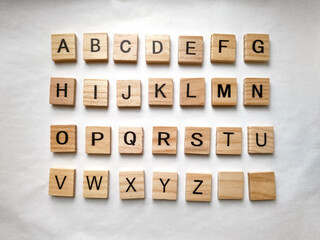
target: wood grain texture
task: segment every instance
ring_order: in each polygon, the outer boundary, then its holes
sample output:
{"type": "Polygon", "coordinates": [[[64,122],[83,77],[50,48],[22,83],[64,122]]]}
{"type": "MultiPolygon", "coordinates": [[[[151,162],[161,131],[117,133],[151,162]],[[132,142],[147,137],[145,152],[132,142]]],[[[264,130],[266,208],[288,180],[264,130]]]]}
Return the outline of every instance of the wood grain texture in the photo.
{"type": "Polygon", "coordinates": [[[210,153],[211,143],[210,145],[211,139],[211,128],[209,127],[186,127],[185,129],[185,133],[184,152],[186,154],[209,155],[210,153]]]}
{"type": "Polygon", "coordinates": [[[148,101],[150,106],[172,106],[173,104],[173,79],[169,78],[149,78],[149,84],[148,101]]]}
{"type": "Polygon", "coordinates": [[[225,199],[234,200],[239,199],[243,199],[244,187],[244,173],[242,172],[219,172],[218,175],[218,199],[222,200],[225,199]]]}
{"type": "Polygon", "coordinates": [[[145,39],[145,44],[146,44],[145,48],[146,54],[146,62],[149,64],[169,64],[170,62],[170,36],[168,35],[147,35],[145,39]]]}
{"type": "Polygon", "coordinates": [[[211,37],[210,58],[212,63],[234,63],[236,58],[236,36],[232,34],[212,34],[211,37]]]}
{"type": "Polygon", "coordinates": [[[187,201],[192,201],[209,202],[211,201],[212,185],[212,174],[198,173],[186,173],[186,188],[185,197],[187,201]]]}
{"type": "Polygon", "coordinates": [[[248,153],[255,154],[270,154],[274,153],[274,128],[271,126],[249,126],[247,127],[248,147],[248,153]]]}
{"type": "Polygon", "coordinates": [[[131,107],[140,108],[141,106],[141,81],[139,80],[117,80],[117,106],[120,108],[133,108],[131,107]]]}
{"type": "Polygon", "coordinates": [[[77,126],[75,125],[51,125],[50,130],[50,132],[51,152],[76,152],[77,150],[77,126]]]}
{"type": "Polygon", "coordinates": [[[50,104],[54,105],[75,106],[76,86],[76,79],[72,78],[64,78],[52,77],[50,80],[50,96],[49,100],[50,104]]]}
{"type": "Polygon", "coordinates": [[[175,155],[177,152],[177,127],[172,127],[154,126],[153,129],[152,150],[153,155],[154,154],[171,155],[175,155]]]}
{"type": "Polygon", "coordinates": [[[108,107],[109,89],[109,81],[105,79],[84,79],[83,90],[83,105],[87,107],[108,107]]]}
{"type": "Polygon", "coordinates": [[[204,106],[205,102],[205,79],[203,78],[182,78],[180,81],[180,106],[185,107],[204,106]]]}
{"type": "Polygon", "coordinates": [[[54,168],[50,168],[49,177],[49,189],[48,194],[52,196],[67,197],[74,197],[75,191],[75,179],[76,169],[68,169],[54,168]]]}
{"type": "Polygon", "coordinates": [[[55,62],[77,61],[77,47],[76,34],[74,33],[62,33],[60,34],[51,34],[51,48],[52,60],[55,62]]]}
{"type": "Polygon", "coordinates": [[[143,154],[143,140],[144,136],[143,129],[142,127],[119,127],[119,142],[118,147],[120,155],[121,154],[143,154]]]}
{"type": "Polygon", "coordinates": [[[276,198],[276,191],[275,176],[274,172],[249,172],[248,174],[249,188],[249,198],[251,201],[268,200],[275,200],[276,198]]]}
{"type": "Polygon", "coordinates": [[[144,199],[145,197],[145,190],[144,175],[144,171],[121,171],[123,172],[119,172],[119,179],[120,199],[126,200],[124,199],[144,199]],[[130,186],[130,182],[131,184],[133,186],[130,186]]]}
{"type": "Polygon", "coordinates": [[[179,36],[178,47],[178,62],[179,64],[190,65],[201,65],[203,61],[203,37],[201,36],[179,36]]]}
{"type": "Polygon", "coordinates": [[[138,35],[136,34],[114,34],[113,55],[113,59],[115,63],[137,63],[138,55],[138,35]]]}
{"type": "Polygon", "coordinates": [[[211,98],[212,106],[236,106],[237,104],[237,79],[235,78],[212,78],[211,85],[211,98]]]}
{"type": "Polygon", "coordinates": [[[83,173],[83,197],[86,198],[94,198],[99,199],[101,198],[106,199],[108,198],[109,182],[109,172],[108,170],[104,171],[98,170],[85,170],[83,173]]]}
{"type": "Polygon", "coordinates": [[[177,195],[178,177],[178,173],[174,172],[153,172],[153,181],[152,194],[152,198],[156,200],[177,200],[177,195]]]}
{"type": "Polygon", "coordinates": [[[244,79],[243,90],[243,102],[244,106],[268,106],[270,101],[270,79],[268,78],[246,78],[244,79]]]}
{"type": "Polygon", "coordinates": [[[216,130],[216,154],[227,155],[241,155],[242,153],[242,128],[240,127],[217,127],[216,130]]]}
{"type": "Polygon", "coordinates": [[[265,62],[269,61],[269,55],[270,57],[269,48],[269,44],[270,46],[269,39],[269,34],[245,34],[244,37],[244,61],[250,63],[254,63],[265,62]]]}
{"type": "Polygon", "coordinates": [[[108,60],[108,34],[106,33],[84,33],[83,36],[83,59],[88,62],[98,62],[102,61],[107,62],[108,60]]]}
{"type": "Polygon", "coordinates": [[[86,126],[86,153],[91,154],[106,154],[110,155],[111,153],[111,127],[106,126],[86,126]]]}

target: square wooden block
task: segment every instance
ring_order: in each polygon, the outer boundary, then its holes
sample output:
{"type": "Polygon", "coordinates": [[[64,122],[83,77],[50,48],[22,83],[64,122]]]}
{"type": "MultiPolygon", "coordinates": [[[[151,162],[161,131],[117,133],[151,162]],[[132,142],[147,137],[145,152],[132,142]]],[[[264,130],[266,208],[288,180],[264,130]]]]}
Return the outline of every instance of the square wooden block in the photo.
{"type": "Polygon", "coordinates": [[[210,155],[211,128],[209,127],[186,127],[185,130],[185,134],[184,153],[187,154],[210,155]]]}
{"type": "Polygon", "coordinates": [[[50,104],[55,105],[75,106],[76,84],[76,79],[72,78],[62,78],[52,77],[50,80],[50,98],[49,100],[50,104]]]}
{"type": "Polygon", "coordinates": [[[114,62],[119,63],[135,63],[137,62],[138,52],[138,35],[136,34],[114,34],[113,56],[113,58],[114,62]]]}
{"type": "Polygon", "coordinates": [[[50,168],[49,177],[49,190],[48,194],[52,196],[69,197],[74,197],[75,191],[75,177],[76,169],[68,169],[50,168]]]}
{"type": "Polygon", "coordinates": [[[227,155],[241,155],[242,153],[242,128],[240,127],[217,127],[216,130],[216,154],[227,155]]]}
{"type": "Polygon", "coordinates": [[[236,58],[236,36],[232,34],[212,34],[211,37],[211,53],[210,58],[211,56],[211,62],[216,63],[234,63],[236,58]]]}
{"type": "Polygon", "coordinates": [[[117,106],[120,108],[141,107],[141,81],[139,80],[117,80],[117,106]]]}
{"type": "Polygon", "coordinates": [[[143,140],[144,136],[142,127],[119,127],[119,144],[118,146],[120,155],[121,154],[142,154],[143,152],[143,140]]]}
{"type": "Polygon", "coordinates": [[[275,176],[274,172],[249,172],[248,174],[249,188],[249,198],[251,201],[262,200],[275,200],[276,198],[275,176]]]}
{"type": "Polygon", "coordinates": [[[248,144],[248,153],[259,154],[269,154],[274,153],[274,128],[271,126],[258,126],[260,127],[254,126],[248,126],[247,128],[248,144]]]}
{"type": "Polygon", "coordinates": [[[245,34],[244,37],[244,61],[247,62],[256,62],[256,63],[269,61],[269,34],[245,34]]]}
{"type": "Polygon", "coordinates": [[[75,125],[51,125],[50,129],[51,133],[50,135],[51,147],[51,152],[76,152],[77,150],[77,126],[75,125]]]}
{"type": "Polygon", "coordinates": [[[102,198],[106,199],[108,198],[109,178],[109,171],[108,171],[107,171],[85,170],[83,174],[83,197],[86,198],[102,198]]]}
{"type": "Polygon", "coordinates": [[[205,79],[203,78],[182,78],[180,81],[180,106],[204,106],[205,102],[205,79]]]}
{"type": "Polygon", "coordinates": [[[145,195],[144,188],[144,171],[129,171],[127,172],[119,172],[119,183],[120,195],[120,199],[144,199],[145,195]]]}
{"type": "Polygon", "coordinates": [[[186,189],[185,196],[187,201],[192,201],[209,202],[211,201],[212,183],[212,174],[194,173],[186,173],[186,189]]]}
{"type": "Polygon", "coordinates": [[[147,35],[145,40],[146,48],[145,47],[146,53],[146,62],[149,64],[169,64],[170,62],[170,36],[168,35],[147,35]]]}
{"type": "Polygon", "coordinates": [[[177,127],[160,127],[154,126],[153,129],[152,151],[153,154],[174,155],[177,153],[177,127]]]}
{"type": "Polygon", "coordinates": [[[167,78],[149,78],[149,105],[152,106],[172,106],[173,104],[173,79],[167,78]]]}
{"type": "Polygon", "coordinates": [[[237,79],[235,78],[212,78],[211,87],[212,99],[211,97],[212,102],[212,106],[236,106],[237,104],[237,79]]]}
{"type": "Polygon", "coordinates": [[[72,33],[65,33],[61,34],[51,34],[51,46],[52,60],[56,62],[75,61],[77,61],[77,47],[76,34],[72,33]]]}
{"type": "Polygon", "coordinates": [[[110,155],[111,153],[111,127],[86,126],[86,153],[91,154],[106,154],[110,155]]]}
{"type": "Polygon", "coordinates": [[[99,61],[103,61],[107,62],[108,60],[108,34],[106,33],[84,33],[83,36],[83,59],[86,61],[94,61],[92,62],[99,61]]]}
{"type": "Polygon", "coordinates": [[[243,199],[244,185],[244,173],[242,172],[219,172],[218,175],[218,199],[222,200],[223,199],[231,199],[229,200],[236,199],[243,199]]]}
{"type": "Polygon", "coordinates": [[[177,200],[177,192],[178,178],[178,174],[173,172],[154,172],[153,175],[153,183],[152,194],[152,198],[156,200],[177,200]]]}
{"type": "Polygon", "coordinates": [[[201,65],[203,61],[203,37],[201,36],[179,36],[179,44],[178,49],[179,47],[178,54],[178,63],[180,64],[195,65],[201,65]]]}
{"type": "Polygon", "coordinates": [[[268,78],[246,78],[245,80],[244,78],[243,91],[243,104],[246,106],[265,106],[269,105],[270,97],[270,79],[268,78]]]}
{"type": "Polygon", "coordinates": [[[109,86],[109,81],[105,79],[84,79],[83,92],[83,105],[87,107],[108,107],[109,86]]]}

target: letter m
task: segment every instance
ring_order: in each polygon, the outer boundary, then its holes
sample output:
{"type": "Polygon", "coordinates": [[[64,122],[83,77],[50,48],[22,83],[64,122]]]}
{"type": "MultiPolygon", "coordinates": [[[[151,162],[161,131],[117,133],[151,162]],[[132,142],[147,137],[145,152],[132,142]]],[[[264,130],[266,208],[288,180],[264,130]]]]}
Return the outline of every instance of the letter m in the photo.
{"type": "Polygon", "coordinates": [[[218,84],[218,96],[220,99],[221,95],[225,98],[227,95],[228,93],[228,98],[232,97],[231,96],[231,86],[230,84],[226,84],[226,86],[224,90],[222,84],[218,84]]]}

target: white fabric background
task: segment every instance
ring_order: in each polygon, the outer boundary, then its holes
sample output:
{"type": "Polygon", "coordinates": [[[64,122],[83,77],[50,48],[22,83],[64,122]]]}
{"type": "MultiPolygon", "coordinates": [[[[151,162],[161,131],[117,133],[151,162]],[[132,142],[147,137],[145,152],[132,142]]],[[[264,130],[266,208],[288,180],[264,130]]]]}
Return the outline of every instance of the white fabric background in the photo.
{"type": "Polygon", "coordinates": [[[0,225],[1,239],[202,239],[319,239],[320,191],[320,125],[319,88],[320,60],[319,1],[231,1],[50,1],[2,1],[0,5],[0,68],[1,72],[0,119],[1,140],[0,183],[0,225]],[[277,201],[250,202],[248,198],[247,176],[245,176],[245,197],[243,201],[217,201],[217,172],[222,170],[257,171],[276,171],[277,201]],[[271,102],[268,108],[245,108],[242,104],[242,85],[244,77],[271,77],[271,102]],[[189,203],[184,200],[185,173],[188,171],[213,173],[212,203],[189,203]],[[271,55],[269,64],[247,64],[243,63],[242,38],[245,33],[269,33],[271,41],[271,55]],[[216,126],[243,126],[243,153],[241,157],[224,157],[215,155],[215,130],[216,126]],[[48,197],[48,173],[50,167],[77,168],[75,199],[48,197]],[[110,195],[108,200],[87,200],[82,197],[82,174],[84,169],[110,169],[110,195]],[[234,108],[212,108],[210,102],[210,82],[212,77],[236,77],[238,81],[238,106],[234,108]],[[247,154],[246,127],[252,125],[273,125],[275,129],[275,154],[256,156],[247,154]],[[78,124],[78,152],[74,154],[52,154],[49,148],[50,124],[78,124]],[[234,33],[237,38],[237,56],[235,65],[211,64],[209,60],[210,37],[211,33],[234,33]],[[86,109],[82,104],[82,86],[84,78],[105,78],[110,80],[110,105],[108,109],[86,109]],[[50,33],[76,32],[78,39],[78,63],[54,64],[51,60],[50,33]],[[171,34],[171,66],[149,66],[145,63],[144,38],[146,34],[171,34]],[[206,104],[204,108],[184,109],[179,106],[179,81],[180,77],[206,77],[206,104]],[[109,63],[87,64],[82,60],[82,35],[86,32],[109,32],[109,63]],[[77,78],[76,108],[53,107],[49,103],[49,79],[53,76],[77,78]],[[119,197],[118,170],[131,170],[145,169],[146,200],[121,201],[119,197]],[[179,35],[204,35],[204,66],[178,66],[177,61],[177,44],[179,35]],[[149,108],[147,100],[147,81],[149,77],[174,77],[174,108],[149,108]],[[185,156],[183,152],[185,126],[212,126],[211,156],[185,156]],[[112,156],[88,156],[85,152],[85,125],[112,126],[112,156]],[[139,51],[138,64],[114,64],[112,60],[113,33],[139,33],[139,51]],[[143,156],[120,156],[117,149],[117,132],[119,126],[144,126],[145,140],[143,156]],[[177,171],[179,175],[178,198],[176,202],[162,201],[152,201],[151,194],[153,171],[177,171]],[[116,79],[142,79],[142,108],[138,110],[119,110],[116,106],[116,79]],[[160,125],[178,126],[178,154],[174,156],[153,156],[151,152],[152,138],[152,126],[160,125]]]}

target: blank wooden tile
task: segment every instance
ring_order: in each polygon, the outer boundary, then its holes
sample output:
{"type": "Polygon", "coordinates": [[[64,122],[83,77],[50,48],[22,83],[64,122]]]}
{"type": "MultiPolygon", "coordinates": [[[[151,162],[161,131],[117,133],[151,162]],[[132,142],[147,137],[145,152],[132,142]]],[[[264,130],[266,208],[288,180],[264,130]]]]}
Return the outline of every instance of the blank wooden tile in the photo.
{"type": "Polygon", "coordinates": [[[248,153],[259,154],[267,154],[274,153],[274,128],[271,126],[258,126],[260,127],[254,126],[248,126],[247,128],[248,144],[248,153]]]}
{"type": "Polygon", "coordinates": [[[143,152],[143,140],[144,136],[142,127],[119,127],[119,144],[118,146],[120,155],[121,154],[142,154],[143,152]]]}
{"type": "Polygon", "coordinates": [[[203,37],[201,36],[179,36],[179,44],[178,49],[179,47],[178,56],[178,63],[180,64],[195,65],[201,65],[203,61],[203,37]]]}
{"type": "Polygon", "coordinates": [[[86,153],[91,154],[111,154],[111,127],[86,126],[86,153]]]}
{"type": "Polygon", "coordinates": [[[75,177],[76,169],[66,169],[54,168],[50,168],[49,177],[49,195],[53,196],[68,197],[74,197],[75,189],[75,177]]]}
{"type": "Polygon", "coordinates": [[[211,56],[211,62],[216,63],[234,63],[236,58],[236,39],[235,35],[231,34],[212,34],[211,37],[211,53],[210,58],[211,56]]]}
{"type": "Polygon", "coordinates": [[[237,105],[237,79],[235,78],[212,78],[211,87],[211,94],[212,106],[233,106],[237,105]]]}
{"type": "Polygon", "coordinates": [[[246,78],[245,80],[244,78],[243,91],[243,104],[246,106],[265,106],[269,105],[270,97],[270,79],[268,78],[246,78]]]}
{"type": "Polygon", "coordinates": [[[50,80],[50,104],[55,105],[75,106],[76,84],[76,79],[72,78],[62,78],[52,77],[50,80]]]}
{"type": "Polygon", "coordinates": [[[204,106],[205,102],[205,79],[203,78],[182,78],[180,81],[180,106],[204,106]]]}
{"type": "Polygon", "coordinates": [[[83,92],[83,105],[87,107],[108,107],[109,86],[109,81],[105,79],[84,79],[83,92]]]}
{"type": "Polygon", "coordinates": [[[141,107],[141,81],[139,80],[117,80],[117,105],[120,109],[121,108],[141,107]]]}
{"type": "Polygon", "coordinates": [[[108,34],[106,33],[84,33],[83,36],[83,57],[85,61],[90,61],[94,62],[99,61],[108,61],[108,34]]]}
{"type": "Polygon", "coordinates": [[[218,199],[222,200],[223,199],[231,199],[229,200],[236,199],[243,199],[244,185],[244,173],[242,172],[219,172],[218,175],[218,199]]]}
{"type": "Polygon", "coordinates": [[[242,151],[242,128],[240,127],[217,127],[216,130],[216,154],[227,155],[241,155],[242,151]]]}
{"type": "Polygon", "coordinates": [[[107,199],[108,197],[109,171],[107,171],[85,170],[83,174],[83,197],[86,198],[102,198],[107,199]]]}
{"type": "Polygon", "coordinates": [[[51,143],[51,152],[76,152],[77,150],[77,126],[75,125],[51,125],[50,129],[51,131],[50,137],[51,143]]]}
{"type": "Polygon", "coordinates": [[[170,36],[168,35],[147,35],[146,38],[145,42],[146,46],[146,62],[149,64],[169,64],[170,62],[170,36]]]}
{"type": "Polygon", "coordinates": [[[153,183],[152,194],[152,198],[156,200],[177,200],[177,192],[178,178],[178,174],[173,172],[153,172],[153,183]]]}
{"type": "Polygon", "coordinates": [[[276,198],[275,176],[274,172],[249,172],[248,174],[249,188],[249,198],[251,201],[262,200],[275,200],[276,198]]]}
{"type": "Polygon", "coordinates": [[[186,189],[185,196],[187,201],[192,201],[209,202],[211,201],[212,183],[212,174],[196,173],[186,173],[186,189]]]}
{"type": "Polygon", "coordinates": [[[247,62],[257,62],[255,63],[261,62],[265,62],[269,61],[269,34],[248,34],[244,35],[244,61],[247,62]]]}
{"type": "Polygon", "coordinates": [[[136,34],[114,34],[113,56],[113,58],[114,62],[119,63],[135,63],[137,62],[138,52],[138,35],[136,34]]]}
{"type": "Polygon", "coordinates": [[[210,154],[210,150],[211,132],[211,128],[209,127],[186,127],[185,130],[185,135],[184,152],[185,154],[189,154],[206,155],[210,154]]]}
{"type": "Polygon", "coordinates": [[[77,43],[76,38],[76,34],[72,33],[64,33],[62,34],[51,34],[51,44],[52,60],[56,62],[73,61],[77,61],[77,47],[76,49],[77,43]]]}
{"type": "Polygon", "coordinates": [[[152,153],[155,154],[171,155],[175,155],[177,151],[177,127],[153,127],[153,132],[152,149],[152,153]]]}
{"type": "Polygon", "coordinates": [[[120,198],[123,199],[144,199],[145,195],[144,190],[144,171],[129,171],[127,172],[119,172],[119,180],[120,198]]]}
{"type": "Polygon", "coordinates": [[[149,98],[148,98],[150,107],[151,106],[172,106],[173,104],[173,79],[167,78],[149,78],[149,98]]]}

